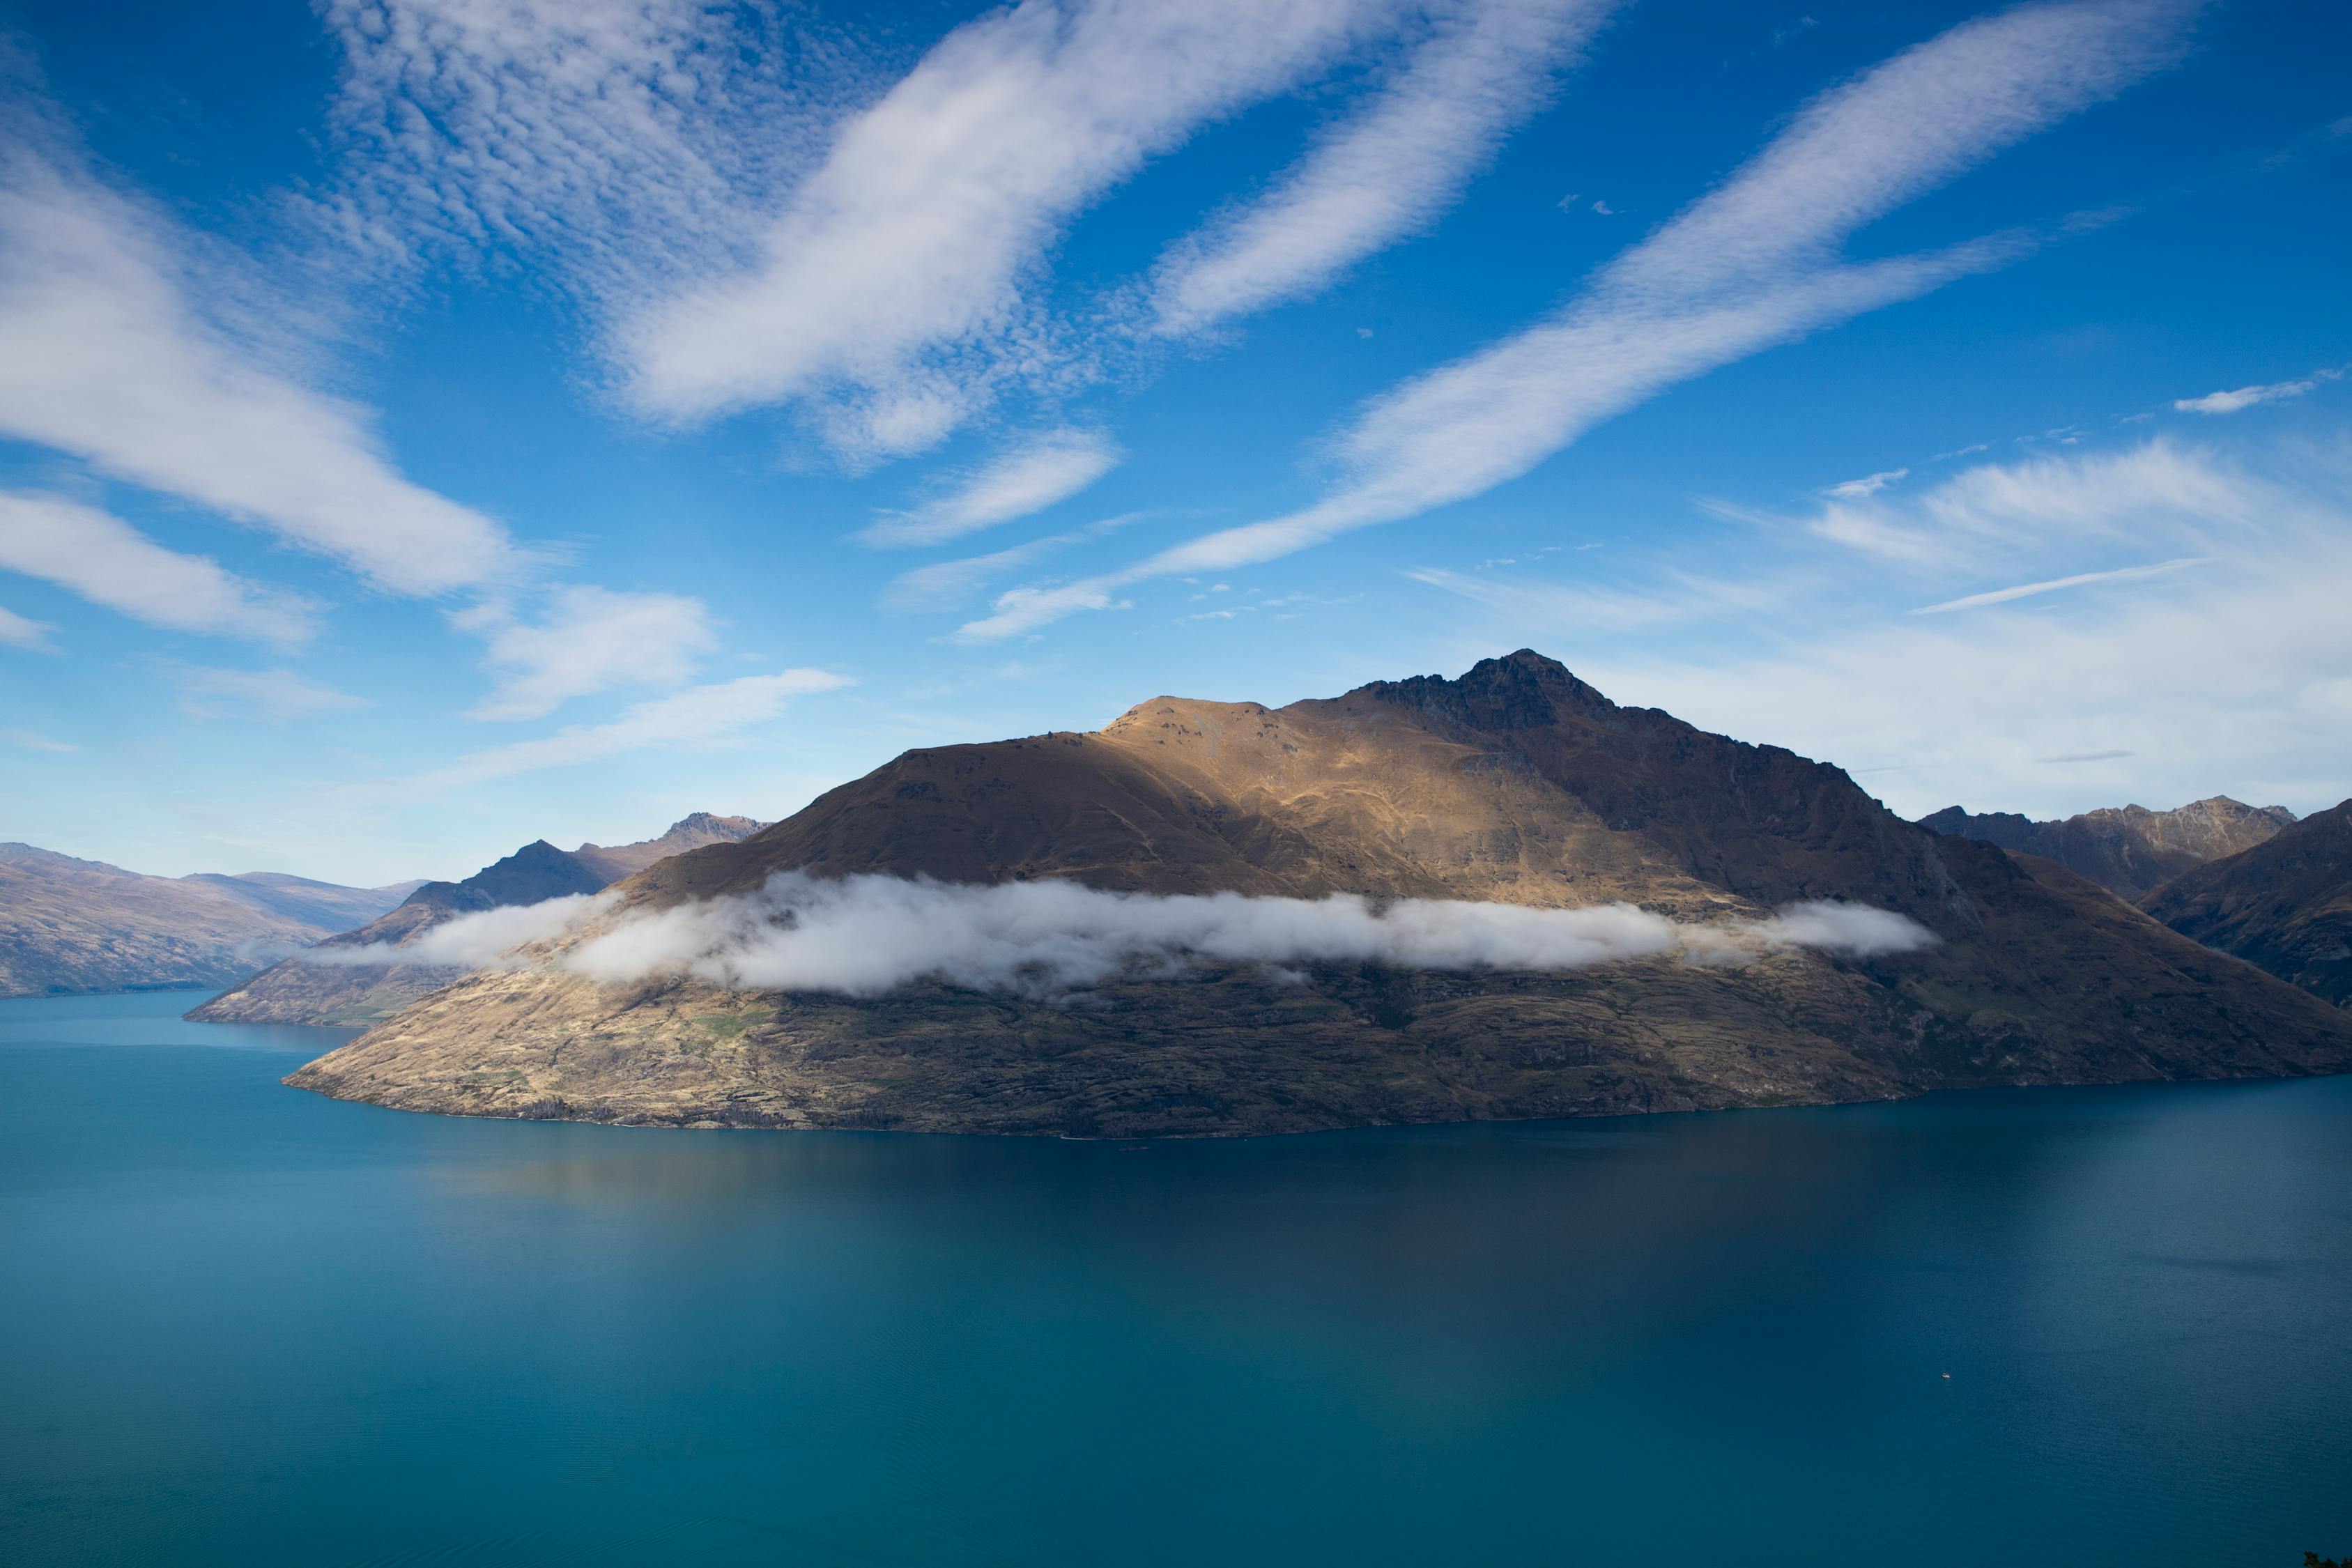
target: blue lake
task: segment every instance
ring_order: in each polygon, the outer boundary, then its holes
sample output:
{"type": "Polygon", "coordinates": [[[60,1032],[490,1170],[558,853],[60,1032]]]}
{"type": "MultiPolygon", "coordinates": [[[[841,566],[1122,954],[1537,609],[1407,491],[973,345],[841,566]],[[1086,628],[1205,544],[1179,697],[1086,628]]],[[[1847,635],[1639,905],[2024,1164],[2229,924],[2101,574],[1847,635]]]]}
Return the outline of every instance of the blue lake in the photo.
{"type": "Polygon", "coordinates": [[[436,1119],[322,1100],[276,1082],[338,1034],[181,1023],[185,993],[0,1003],[0,1563],[59,1563],[1573,1564],[2234,1565],[2281,1568],[2352,1550],[2352,1080],[1948,1094],[1901,1105],[1402,1131],[1154,1146],[860,1134],[700,1133],[436,1119]]]}

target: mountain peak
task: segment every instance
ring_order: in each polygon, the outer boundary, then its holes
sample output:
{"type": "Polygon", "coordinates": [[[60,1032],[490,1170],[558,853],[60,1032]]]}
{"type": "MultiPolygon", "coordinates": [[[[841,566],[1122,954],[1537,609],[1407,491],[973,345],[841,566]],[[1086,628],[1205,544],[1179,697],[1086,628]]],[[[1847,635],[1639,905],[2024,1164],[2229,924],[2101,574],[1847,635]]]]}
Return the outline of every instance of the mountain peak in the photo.
{"type": "Polygon", "coordinates": [[[2352,799],[2288,825],[2250,847],[2190,869],[2148,895],[2143,905],[2150,915],[2185,935],[2238,956],[2339,1006],[2352,1007],[2352,799]]]}
{"type": "MultiPolygon", "coordinates": [[[[327,940],[327,946],[404,945],[451,917],[595,892],[667,857],[704,846],[741,841],[766,826],[753,818],[695,812],[676,823],[659,838],[604,848],[591,842],[569,852],[541,837],[461,880],[428,882],[415,887],[396,909],[327,940]]],[[[272,966],[190,1015],[205,1020],[329,1023],[365,1021],[448,982],[452,972],[418,964],[327,967],[289,962],[272,966]]]]}
{"type": "Polygon", "coordinates": [[[1605,720],[1622,711],[1609,698],[1574,675],[1563,663],[1524,647],[1509,655],[1482,660],[1455,679],[1433,675],[1373,683],[1359,689],[1375,699],[1446,715],[1488,734],[1546,728],[1568,714],[1605,720]]]}
{"type": "Polygon", "coordinates": [[[2136,804],[2094,810],[2059,820],[2036,821],[2016,813],[1969,814],[1957,805],[1919,819],[1919,825],[1938,833],[1991,843],[2010,851],[2033,854],[2057,861],[2126,899],[2137,900],[2191,868],[2251,848],[2295,821],[2284,807],[2253,807],[2219,794],[2171,810],[2154,811],[2136,804]]]}

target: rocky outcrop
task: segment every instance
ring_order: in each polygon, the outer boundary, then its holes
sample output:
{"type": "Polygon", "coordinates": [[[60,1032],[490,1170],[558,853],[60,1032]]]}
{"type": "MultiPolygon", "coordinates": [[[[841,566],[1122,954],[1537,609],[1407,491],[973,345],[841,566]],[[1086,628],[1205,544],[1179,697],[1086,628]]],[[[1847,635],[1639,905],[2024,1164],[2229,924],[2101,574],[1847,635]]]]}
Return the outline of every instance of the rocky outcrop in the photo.
{"type": "Polygon", "coordinates": [[[2294,813],[2277,805],[2254,807],[2218,795],[2170,811],[2156,812],[2136,805],[2097,810],[2058,820],[2036,821],[2014,813],[1969,814],[1957,805],[1920,819],[1920,825],[1940,833],[1963,837],[2054,860],[2126,899],[2135,900],[2190,868],[2256,846],[2295,821],[2294,813]]]}
{"type": "Polygon", "coordinates": [[[2067,869],[1897,819],[1833,766],[1701,731],[1661,711],[1618,707],[1554,662],[1525,651],[1464,675],[1382,684],[1281,709],[1164,698],[1141,704],[1102,731],[912,752],[751,838],[670,858],[619,885],[620,918],[761,888],[774,873],[880,873],[977,884],[1064,879],[1115,891],[1475,900],[1557,910],[1623,900],[1688,921],[1757,919],[1791,900],[1852,900],[1910,916],[1940,939],[1926,951],[1861,960],[1789,951],[1736,966],[1643,959],[1567,973],[1431,973],[1329,963],[1276,975],[1257,965],[1201,963],[1176,979],[1129,973],[1078,995],[1034,999],[924,983],[861,1003],[828,994],[740,991],[675,975],[604,985],[565,969],[556,950],[450,984],[288,1079],[302,1088],[411,1110],[681,1125],[859,1127],[1113,1136],[1234,1134],[1394,1122],[1836,1101],[1959,1086],[2300,1074],[2352,1066],[2352,1019],[2155,922],[2067,869]]]}
{"type": "Polygon", "coordinates": [[[2148,895],[2143,907],[2171,929],[2243,960],[2339,1007],[2352,1007],[2352,800],[2289,826],[2258,847],[2193,869],[2148,895]]]}

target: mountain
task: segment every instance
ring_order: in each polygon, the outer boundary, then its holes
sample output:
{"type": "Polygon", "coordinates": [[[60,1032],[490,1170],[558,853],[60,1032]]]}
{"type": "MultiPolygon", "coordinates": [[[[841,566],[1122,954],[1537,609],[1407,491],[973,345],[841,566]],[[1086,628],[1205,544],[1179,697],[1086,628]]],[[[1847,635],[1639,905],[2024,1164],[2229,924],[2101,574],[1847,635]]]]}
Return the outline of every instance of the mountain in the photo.
{"type": "Polygon", "coordinates": [[[0,997],[221,984],[263,963],[392,909],[415,884],[362,889],[276,873],[203,874],[175,879],[150,876],[17,843],[0,844],[0,997]]]}
{"type": "Polygon", "coordinates": [[[572,852],[573,857],[595,869],[610,884],[672,856],[709,845],[738,842],[770,825],[751,817],[695,812],[673,825],[660,837],[629,845],[608,847],[587,842],[572,852]]]}
{"type": "Polygon", "coordinates": [[[422,1000],[287,1080],[324,1093],[414,1110],[657,1124],[873,1128],[1116,1136],[1266,1132],[1370,1124],[1857,1100],[1960,1086],[2291,1075],[2352,1067],[2352,1017],[2169,931],[2063,867],[1903,822],[1832,766],[1701,731],[1659,710],[1619,707],[1549,659],[1523,651],[1450,680],[1423,677],[1281,708],[1158,698],[1099,731],[913,751],[752,837],[671,858],[620,884],[617,910],[422,1000]],[[602,938],[743,926],[741,903],[781,872],[811,876],[807,889],[878,888],[939,907],[942,890],[908,882],[843,884],[853,874],[1129,892],[1449,899],[1561,910],[1626,900],[1711,931],[1801,900],[1851,900],[1916,920],[1937,938],[1927,950],[1862,959],[1791,947],[1734,963],[1663,954],[1549,972],[1197,958],[1179,973],[1129,969],[1074,994],[919,980],[868,997],[736,986],[650,966],[609,982],[579,973],[602,938]]]}
{"type": "Polygon", "coordinates": [[[2294,824],[2257,847],[2192,869],[2156,890],[2143,902],[2147,911],[2173,930],[2244,960],[2338,1006],[2352,1007],[2352,799],[2294,824]]]}
{"type": "Polygon", "coordinates": [[[2194,867],[2252,848],[2296,821],[2294,813],[2283,806],[2254,807],[2218,795],[2168,812],[2155,812],[2136,805],[2095,810],[2061,820],[2035,821],[2015,813],[1969,814],[1957,805],[1919,819],[1923,827],[2053,859],[2129,900],[2137,900],[2155,888],[2194,867]]]}
{"type": "Polygon", "coordinates": [[[186,1015],[198,1021],[349,1025],[371,1023],[463,976],[464,969],[423,963],[333,962],[362,947],[408,947],[427,931],[457,916],[601,890],[614,881],[686,850],[740,840],[767,826],[752,818],[697,812],[675,824],[660,837],[614,847],[586,844],[571,852],[537,840],[464,879],[417,884],[396,908],[318,944],[319,952],[285,959],[254,974],[249,964],[237,972],[247,978],[186,1015]]]}

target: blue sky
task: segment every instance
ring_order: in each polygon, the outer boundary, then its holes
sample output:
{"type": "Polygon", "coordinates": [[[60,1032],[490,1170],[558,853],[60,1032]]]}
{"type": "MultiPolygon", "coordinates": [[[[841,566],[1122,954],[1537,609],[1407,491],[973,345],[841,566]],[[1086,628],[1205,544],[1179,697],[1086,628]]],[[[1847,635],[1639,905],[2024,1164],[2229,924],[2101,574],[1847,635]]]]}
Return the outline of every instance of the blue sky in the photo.
{"type": "Polygon", "coordinates": [[[1548,0],[1326,0],[740,8],[652,0],[349,0],[188,5],[0,1],[0,835],[159,872],[273,868],[358,883],[463,873],[523,841],[639,838],[692,808],[779,816],[908,747],[1098,725],[1158,692],[1279,703],[1535,646],[1619,699],[1839,763],[1895,807],[2064,812],[2224,793],[2311,811],[2352,793],[2351,14],[2339,5],[1711,5],[1548,0]]]}

